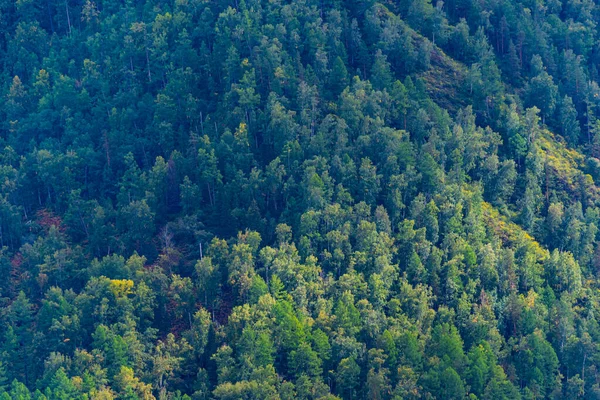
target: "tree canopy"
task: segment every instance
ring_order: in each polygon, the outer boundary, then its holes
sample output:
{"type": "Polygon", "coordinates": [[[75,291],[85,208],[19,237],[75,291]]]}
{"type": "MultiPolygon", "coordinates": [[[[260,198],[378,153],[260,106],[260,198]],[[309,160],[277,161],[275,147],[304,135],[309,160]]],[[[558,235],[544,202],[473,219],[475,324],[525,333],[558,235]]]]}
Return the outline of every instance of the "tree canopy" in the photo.
{"type": "Polygon", "coordinates": [[[348,1],[334,0],[126,0],[0,0],[0,303],[0,399],[162,400],[291,399],[600,399],[600,253],[598,229],[600,219],[600,112],[600,6],[593,1],[451,0],[348,1]]]}

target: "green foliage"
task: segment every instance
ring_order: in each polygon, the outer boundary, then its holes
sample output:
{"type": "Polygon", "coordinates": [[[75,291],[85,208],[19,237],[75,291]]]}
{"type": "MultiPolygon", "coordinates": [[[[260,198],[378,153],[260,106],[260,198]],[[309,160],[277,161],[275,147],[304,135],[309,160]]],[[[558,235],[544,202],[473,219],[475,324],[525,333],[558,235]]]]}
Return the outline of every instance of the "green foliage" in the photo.
{"type": "Polygon", "coordinates": [[[0,399],[161,399],[440,399],[599,398],[598,297],[600,202],[600,136],[597,38],[600,7],[594,2],[453,1],[405,0],[396,2],[354,1],[64,1],[0,1],[0,223],[0,399]]]}

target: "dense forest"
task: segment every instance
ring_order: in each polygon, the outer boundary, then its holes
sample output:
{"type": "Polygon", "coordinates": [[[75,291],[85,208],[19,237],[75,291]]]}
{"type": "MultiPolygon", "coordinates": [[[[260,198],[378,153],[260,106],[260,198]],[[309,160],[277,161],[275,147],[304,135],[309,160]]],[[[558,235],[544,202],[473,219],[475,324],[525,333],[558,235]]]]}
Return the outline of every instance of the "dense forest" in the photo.
{"type": "Polygon", "coordinates": [[[600,6],[593,0],[264,0],[0,0],[0,400],[50,400],[407,399],[600,399],[600,185],[600,17],[600,6]]]}

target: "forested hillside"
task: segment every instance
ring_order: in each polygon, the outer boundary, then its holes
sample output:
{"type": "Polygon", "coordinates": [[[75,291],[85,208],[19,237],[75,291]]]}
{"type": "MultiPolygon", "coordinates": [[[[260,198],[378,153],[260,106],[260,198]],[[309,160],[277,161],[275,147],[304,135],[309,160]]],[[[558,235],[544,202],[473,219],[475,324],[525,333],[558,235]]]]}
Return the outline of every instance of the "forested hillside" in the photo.
{"type": "Polygon", "coordinates": [[[412,399],[600,399],[600,249],[599,245],[600,181],[600,5],[591,0],[383,0],[0,0],[0,400],[43,400],[412,399]]]}

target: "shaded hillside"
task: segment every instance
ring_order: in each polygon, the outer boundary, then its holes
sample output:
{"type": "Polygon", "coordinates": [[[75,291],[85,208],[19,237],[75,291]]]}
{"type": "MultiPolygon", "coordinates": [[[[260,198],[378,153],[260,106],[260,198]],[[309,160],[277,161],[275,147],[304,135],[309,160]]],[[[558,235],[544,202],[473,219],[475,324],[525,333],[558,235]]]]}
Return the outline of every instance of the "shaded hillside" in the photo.
{"type": "Polygon", "coordinates": [[[0,400],[50,400],[407,399],[600,399],[599,250],[600,109],[598,5],[590,1],[527,2],[503,0],[396,1],[162,0],[116,1],[104,0],[0,1],[0,318],[0,400]]]}

